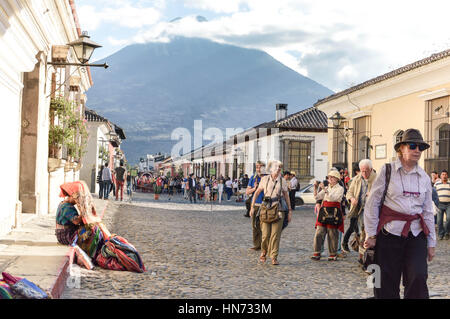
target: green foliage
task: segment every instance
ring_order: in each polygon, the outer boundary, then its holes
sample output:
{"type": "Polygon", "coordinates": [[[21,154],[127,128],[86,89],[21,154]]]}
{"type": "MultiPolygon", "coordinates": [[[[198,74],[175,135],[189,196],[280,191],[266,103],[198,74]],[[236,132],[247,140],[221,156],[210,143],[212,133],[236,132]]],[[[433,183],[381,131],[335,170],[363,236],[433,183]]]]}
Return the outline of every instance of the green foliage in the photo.
{"type": "Polygon", "coordinates": [[[62,97],[51,98],[50,107],[50,112],[51,124],[49,130],[49,145],[50,149],[64,145],[67,147],[68,155],[77,158],[81,158],[86,152],[88,133],[85,120],[83,119],[84,115],[76,111],[77,106],[74,102],[69,101],[62,97]],[[60,125],[54,125],[53,121],[57,115],[60,125]]]}

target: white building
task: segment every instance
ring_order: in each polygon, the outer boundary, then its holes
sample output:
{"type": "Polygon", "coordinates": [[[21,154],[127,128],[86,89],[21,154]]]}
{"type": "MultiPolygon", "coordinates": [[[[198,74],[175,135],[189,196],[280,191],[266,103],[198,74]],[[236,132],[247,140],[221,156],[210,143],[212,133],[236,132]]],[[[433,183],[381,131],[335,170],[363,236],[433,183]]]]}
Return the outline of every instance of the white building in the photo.
{"type": "Polygon", "coordinates": [[[86,109],[85,114],[89,136],[88,141],[87,150],[83,157],[81,162],[83,163],[80,173],[80,179],[85,181],[92,192],[99,193],[99,184],[97,184],[96,180],[99,169],[108,162],[110,168],[113,169],[119,166],[119,163],[122,158],[121,150],[119,151],[122,140],[126,139],[125,135],[122,129],[105,118],[96,113],[95,111],[86,109]]]}
{"type": "Polygon", "coordinates": [[[254,173],[256,160],[262,161],[266,163],[270,160],[280,160],[283,164],[283,169],[295,172],[299,181],[304,184],[308,183],[313,179],[323,180],[327,174],[328,160],[327,117],[324,113],[312,107],[287,116],[287,104],[277,104],[275,120],[270,122],[263,123],[233,136],[223,143],[207,145],[197,149],[174,160],[175,170],[183,169],[184,177],[193,172],[196,176],[222,176],[234,179],[246,174],[250,176],[254,173]]]}
{"type": "Polygon", "coordinates": [[[49,161],[48,135],[49,131],[49,109],[51,96],[57,92],[83,106],[86,98],[83,93],[91,86],[90,72],[85,72],[69,66],[55,68],[47,63],[53,61],[78,62],[72,50],[68,50],[66,44],[77,39],[81,33],[77,20],[75,8],[72,0],[35,1],[29,0],[2,0],[0,4],[0,93],[1,101],[0,116],[3,120],[3,124],[0,128],[0,133],[4,138],[4,152],[0,159],[0,166],[4,168],[3,181],[0,187],[0,200],[2,204],[0,212],[0,235],[9,232],[11,228],[20,226],[21,213],[48,214],[54,202],[58,200],[59,193],[53,186],[52,179],[58,183],[77,178],[76,165],[65,171],[66,163],[62,160],[54,167],[49,161]],[[55,167],[54,174],[49,172],[55,167]]]}

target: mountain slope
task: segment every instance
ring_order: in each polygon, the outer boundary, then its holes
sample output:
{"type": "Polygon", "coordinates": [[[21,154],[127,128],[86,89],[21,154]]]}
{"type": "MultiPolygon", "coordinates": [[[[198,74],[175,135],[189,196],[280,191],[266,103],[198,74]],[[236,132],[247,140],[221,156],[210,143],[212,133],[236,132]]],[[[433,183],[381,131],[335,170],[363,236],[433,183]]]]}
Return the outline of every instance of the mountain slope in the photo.
{"type": "Polygon", "coordinates": [[[319,99],[332,94],[330,90],[288,68],[264,52],[216,43],[208,40],[195,38],[175,38],[169,43],[152,43],[131,45],[103,60],[111,66],[106,70],[93,70],[94,85],[88,92],[88,106],[123,128],[128,138],[122,145],[129,161],[134,162],[147,153],[162,152],[170,153],[171,147],[177,142],[169,140],[172,130],[178,127],[184,127],[193,132],[194,119],[203,119],[203,130],[209,127],[228,128],[247,128],[275,118],[275,103],[288,103],[289,114],[310,106],[319,99]]]}

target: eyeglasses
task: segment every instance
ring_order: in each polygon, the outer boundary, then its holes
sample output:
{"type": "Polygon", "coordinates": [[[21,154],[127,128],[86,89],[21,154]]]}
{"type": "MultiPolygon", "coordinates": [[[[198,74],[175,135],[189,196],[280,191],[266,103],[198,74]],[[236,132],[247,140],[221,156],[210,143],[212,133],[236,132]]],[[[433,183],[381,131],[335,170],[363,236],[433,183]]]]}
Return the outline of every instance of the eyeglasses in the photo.
{"type": "Polygon", "coordinates": [[[425,150],[427,147],[425,145],[421,144],[420,145],[413,143],[408,143],[409,149],[414,150],[418,147],[421,152],[425,150]]]}

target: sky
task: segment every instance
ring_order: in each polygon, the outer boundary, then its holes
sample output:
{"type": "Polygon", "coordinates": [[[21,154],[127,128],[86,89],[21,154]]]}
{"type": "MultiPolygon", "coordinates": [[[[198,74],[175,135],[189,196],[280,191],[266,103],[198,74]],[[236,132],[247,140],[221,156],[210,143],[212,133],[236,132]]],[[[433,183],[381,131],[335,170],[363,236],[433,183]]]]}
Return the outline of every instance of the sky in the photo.
{"type": "Polygon", "coordinates": [[[262,50],[290,68],[337,92],[436,53],[450,48],[450,1],[442,0],[417,1],[413,0],[314,0],[106,0],[75,0],[82,30],[87,31],[93,40],[103,46],[95,51],[91,61],[102,59],[130,44],[152,42],[167,42],[175,36],[196,37],[205,38],[221,43],[262,50]],[[207,21],[199,22],[197,16],[205,17],[207,21]],[[176,18],[183,18],[172,22],[176,18]]]}

